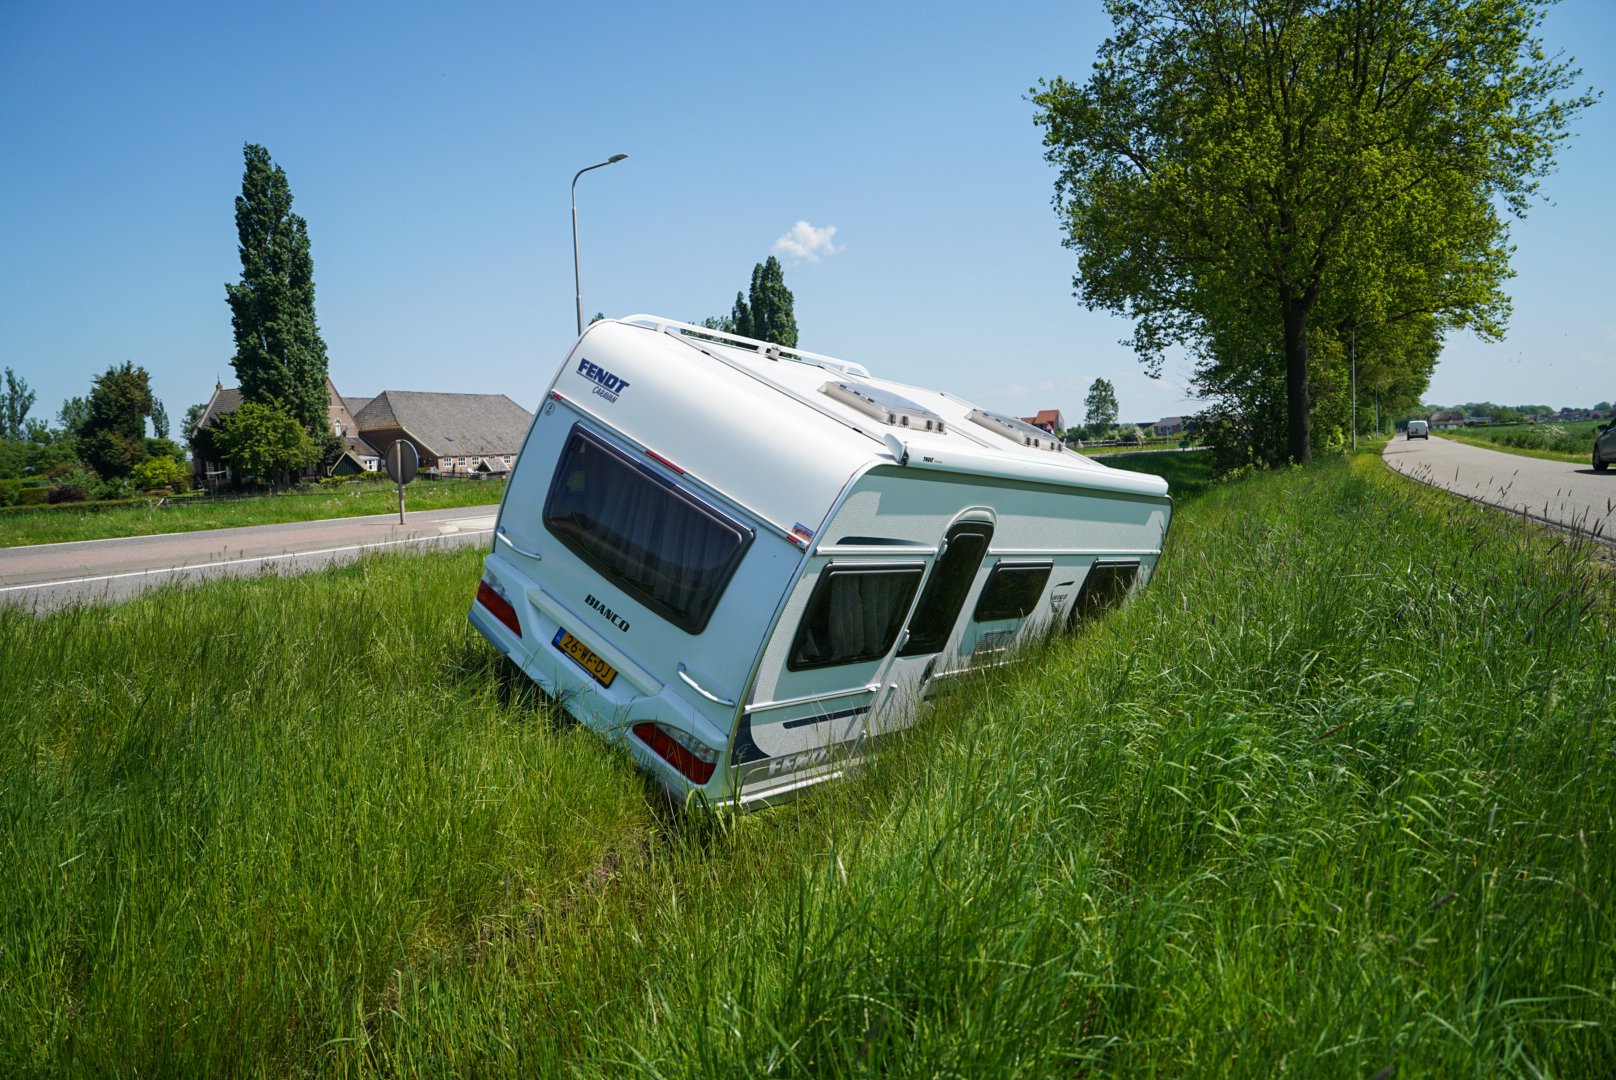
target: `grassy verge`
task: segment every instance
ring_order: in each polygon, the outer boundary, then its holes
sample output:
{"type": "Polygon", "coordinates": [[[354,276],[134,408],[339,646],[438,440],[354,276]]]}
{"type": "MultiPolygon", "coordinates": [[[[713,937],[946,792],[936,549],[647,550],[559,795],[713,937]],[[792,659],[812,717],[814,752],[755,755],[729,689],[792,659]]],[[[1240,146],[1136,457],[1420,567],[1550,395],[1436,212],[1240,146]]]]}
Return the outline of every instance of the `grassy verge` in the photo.
{"type": "Polygon", "coordinates": [[[665,818],[620,756],[559,725],[463,624],[478,557],[468,552],[378,560],[307,578],[235,582],[37,619],[0,611],[0,819],[7,823],[0,869],[0,1060],[13,1072],[228,1074],[842,1075],[1376,1075],[1610,1075],[1616,1067],[1616,776],[1612,590],[1579,548],[1393,477],[1367,456],[1215,486],[1180,509],[1163,573],[1136,602],[1089,631],[963,686],[864,774],[791,807],[732,820],[665,818]]]}
{"type": "Polygon", "coordinates": [[[1214,479],[1213,455],[1209,452],[1190,452],[1186,453],[1138,453],[1108,457],[1104,463],[1110,467],[1161,476],[1169,482],[1169,492],[1177,503],[1203,493],[1214,479]]]}
{"type": "MultiPolygon", "coordinates": [[[[0,547],[157,534],[392,513],[398,509],[394,485],[368,483],[313,492],[270,495],[254,498],[202,498],[178,500],[162,505],[155,499],[144,505],[99,509],[93,504],[0,512],[0,547]]],[[[497,504],[504,493],[504,481],[416,481],[406,489],[407,510],[430,510],[497,504]]]]}
{"type": "Polygon", "coordinates": [[[1558,461],[1585,462],[1589,460],[1594,440],[1602,422],[1589,420],[1533,425],[1486,426],[1442,431],[1441,437],[1473,445],[1519,455],[1558,461]]]}

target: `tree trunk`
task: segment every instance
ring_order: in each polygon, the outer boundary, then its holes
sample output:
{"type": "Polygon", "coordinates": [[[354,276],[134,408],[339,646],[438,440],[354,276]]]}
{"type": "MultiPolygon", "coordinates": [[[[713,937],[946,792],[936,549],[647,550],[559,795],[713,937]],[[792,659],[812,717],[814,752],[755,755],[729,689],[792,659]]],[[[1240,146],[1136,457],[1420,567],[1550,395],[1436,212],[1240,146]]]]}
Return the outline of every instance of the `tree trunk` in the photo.
{"type": "Polygon", "coordinates": [[[1303,300],[1288,298],[1282,300],[1288,430],[1288,452],[1292,462],[1303,463],[1310,461],[1310,414],[1308,384],[1308,355],[1307,332],[1310,305],[1303,300]]]}

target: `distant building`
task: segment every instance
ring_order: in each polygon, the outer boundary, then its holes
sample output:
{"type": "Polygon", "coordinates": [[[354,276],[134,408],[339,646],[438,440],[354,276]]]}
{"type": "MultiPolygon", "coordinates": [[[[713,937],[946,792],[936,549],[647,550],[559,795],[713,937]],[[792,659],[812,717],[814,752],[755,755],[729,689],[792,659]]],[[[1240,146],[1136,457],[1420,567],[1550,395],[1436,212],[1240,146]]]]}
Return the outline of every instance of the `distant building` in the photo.
{"type": "Polygon", "coordinates": [[[1458,428],[1464,426],[1465,420],[1463,413],[1453,410],[1438,410],[1431,415],[1428,422],[1432,428],[1441,429],[1458,428]]]}
{"type": "Polygon", "coordinates": [[[423,473],[439,476],[473,476],[504,475],[510,471],[534,416],[504,395],[386,391],[365,403],[354,415],[360,437],[383,452],[401,437],[415,446],[423,473]]]}
{"type": "Polygon", "coordinates": [[[1024,422],[1058,436],[1065,432],[1066,425],[1063,416],[1059,410],[1053,409],[1039,411],[1036,416],[1019,418],[1024,422]]]}
{"type": "MultiPolygon", "coordinates": [[[[495,476],[509,473],[533,415],[504,395],[398,391],[385,391],[374,397],[342,397],[328,377],[328,413],[332,432],[344,440],[346,450],[327,473],[336,476],[378,471],[388,446],[402,438],[414,444],[422,473],[431,476],[495,476]]],[[[242,404],[241,390],[217,385],[196,428],[205,430],[242,404]]],[[[198,480],[212,489],[230,478],[225,463],[193,457],[193,470],[198,480]]]]}
{"type": "Polygon", "coordinates": [[[1181,416],[1163,417],[1152,425],[1152,432],[1159,437],[1167,437],[1179,434],[1185,430],[1186,424],[1185,418],[1181,416]]]}

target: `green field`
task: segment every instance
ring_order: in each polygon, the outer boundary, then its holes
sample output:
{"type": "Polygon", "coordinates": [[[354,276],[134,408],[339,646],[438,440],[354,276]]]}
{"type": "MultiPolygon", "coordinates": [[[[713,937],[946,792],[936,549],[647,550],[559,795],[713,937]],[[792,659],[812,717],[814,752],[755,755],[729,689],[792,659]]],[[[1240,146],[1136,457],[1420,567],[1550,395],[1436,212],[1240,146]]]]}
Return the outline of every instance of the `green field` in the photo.
{"type": "Polygon", "coordinates": [[[1496,450],[1552,460],[1588,463],[1594,439],[1604,421],[1589,420],[1537,425],[1518,424],[1445,430],[1439,433],[1440,437],[1496,450]]]}
{"type": "Polygon", "coordinates": [[[478,552],[376,558],[322,574],[228,582],[38,618],[0,610],[0,895],[0,1073],[88,1075],[1199,1076],[1606,1076],[1616,1074],[1616,666],[1611,582],[1580,542],[1554,538],[1392,476],[1370,455],[1219,484],[1180,504],[1161,574],[1136,601],[1088,631],[963,685],[869,770],[792,806],[736,818],[669,815],[622,755],[563,722],[466,627],[478,552]]]}
{"type": "MultiPolygon", "coordinates": [[[[312,491],[245,498],[187,498],[169,501],[154,499],[145,505],[100,507],[91,502],[66,506],[0,510],[0,547],[145,535],[392,513],[398,512],[396,489],[391,483],[364,483],[312,491]]],[[[410,484],[406,490],[406,510],[430,510],[497,504],[504,492],[504,481],[421,481],[410,484]]]]}

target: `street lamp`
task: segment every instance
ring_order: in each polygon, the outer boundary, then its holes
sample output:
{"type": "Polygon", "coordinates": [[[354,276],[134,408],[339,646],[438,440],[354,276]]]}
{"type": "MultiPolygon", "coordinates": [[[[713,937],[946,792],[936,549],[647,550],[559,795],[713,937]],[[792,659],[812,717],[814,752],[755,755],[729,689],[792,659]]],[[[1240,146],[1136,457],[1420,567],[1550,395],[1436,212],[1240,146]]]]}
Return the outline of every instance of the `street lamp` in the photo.
{"type": "Polygon", "coordinates": [[[1356,452],[1357,446],[1356,415],[1356,332],[1360,323],[1353,326],[1351,333],[1351,411],[1352,449],[1356,452]]]}
{"type": "Polygon", "coordinates": [[[578,335],[582,335],[584,327],[583,310],[581,299],[581,280],[579,270],[578,239],[578,220],[576,202],[576,186],[579,178],[586,172],[619,162],[625,159],[628,155],[619,153],[602,162],[580,169],[572,181],[572,215],[575,274],[575,286],[577,302],[577,319],[578,335]]]}
{"type": "MultiPolygon", "coordinates": [[[[1363,320],[1354,324],[1351,328],[1351,345],[1350,349],[1351,369],[1351,408],[1352,450],[1357,450],[1356,409],[1357,405],[1356,392],[1356,331],[1361,327],[1380,324],[1383,320],[1363,320]]],[[[1377,437],[1379,433],[1378,420],[1378,386],[1377,389],[1377,437]]]]}

